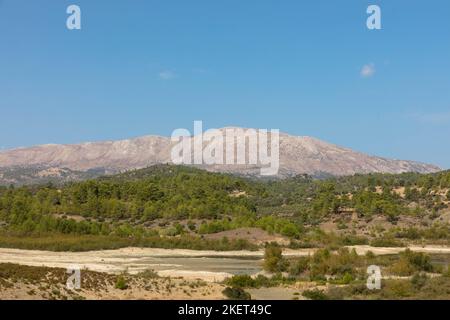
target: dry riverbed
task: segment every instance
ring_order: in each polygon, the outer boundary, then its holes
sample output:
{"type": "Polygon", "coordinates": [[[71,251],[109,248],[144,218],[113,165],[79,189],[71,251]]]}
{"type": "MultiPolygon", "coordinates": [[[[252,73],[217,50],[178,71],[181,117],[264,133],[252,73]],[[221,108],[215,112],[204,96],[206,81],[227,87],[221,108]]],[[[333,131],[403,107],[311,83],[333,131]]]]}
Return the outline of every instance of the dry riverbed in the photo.
{"type": "MultiPolygon", "coordinates": [[[[176,249],[128,248],[113,250],[82,252],[55,252],[0,248],[0,299],[197,299],[224,299],[222,292],[225,287],[221,282],[226,278],[235,274],[247,274],[254,275],[260,273],[264,251],[231,251],[225,252],[176,249]],[[66,285],[67,277],[66,269],[76,267],[81,268],[82,289],[77,291],[68,290],[66,285]],[[117,277],[126,277],[127,288],[117,288],[117,277]]],[[[270,288],[249,289],[253,299],[303,299],[300,292],[318,285],[311,282],[300,282],[294,285],[270,288]]],[[[360,255],[370,251],[377,255],[397,254],[407,248],[384,248],[365,246],[350,246],[360,255]]],[[[432,254],[450,254],[450,247],[434,246],[411,246],[410,250],[432,254]]],[[[311,256],[317,249],[285,249],[283,254],[288,257],[311,256]]]]}
{"type": "MultiPolygon", "coordinates": [[[[58,252],[0,248],[0,263],[11,263],[30,266],[41,266],[61,268],[66,268],[75,265],[82,269],[113,274],[117,274],[125,271],[131,274],[135,274],[151,268],[161,276],[181,277],[192,280],[199,279],[210,282],[218,282],[234,274],[255,274],[261,271],[261,264],[264,254],[264,250],[254,251],[229,251],[225,252],[211,251],[202,251],[179,249],[137,248],[126,248],[115,250],[110,250],[83,252],[58,252]]],[[[387,248],[364,246],[350,246],[349,249],[355,249],[358,254],[364,254],[369,251],[377,255],[397,254],[407,248],[387,248]]],[[[450,254],[450,247],[436,246],[411,246],[410,249],[416,252],[450,254]]],[[[283,255],[289,257],[307,256],[313,254],[317,249],[285,249],[283,255]]]]}

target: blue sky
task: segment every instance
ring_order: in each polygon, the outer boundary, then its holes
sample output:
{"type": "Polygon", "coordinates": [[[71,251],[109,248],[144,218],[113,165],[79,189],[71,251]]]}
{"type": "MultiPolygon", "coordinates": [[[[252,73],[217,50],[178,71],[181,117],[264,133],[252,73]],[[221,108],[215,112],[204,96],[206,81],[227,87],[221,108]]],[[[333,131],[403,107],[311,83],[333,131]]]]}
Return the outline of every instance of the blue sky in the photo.
{"type": "Polygon", "coordinates": [[[320,1],[216,0],[104,1],[98,0],[46,1],[0,0],[0,145],[2,149],[48,143],[74,143],[84,141],[118,139],[150,134],[169,135],[176,128],[192,128],[194,120],[203,120],[205,127],[241,126],[263,128],[276,128],[295,135],[308,135],[371,154],[402,159],[419,160],[450,168],[450,4],[449,0],[391,1],[370,0],[320,1]],[[371,31],[366,28],[366,9],[369,4],[378,4],[382,11],[382,30],[371,31]],[[71,4],[80,5],[82,13],[82,29],[70,31],[66,27],[66,7],[71,4]],[[366,76],[360,74],[364,67],[366,76]]]}

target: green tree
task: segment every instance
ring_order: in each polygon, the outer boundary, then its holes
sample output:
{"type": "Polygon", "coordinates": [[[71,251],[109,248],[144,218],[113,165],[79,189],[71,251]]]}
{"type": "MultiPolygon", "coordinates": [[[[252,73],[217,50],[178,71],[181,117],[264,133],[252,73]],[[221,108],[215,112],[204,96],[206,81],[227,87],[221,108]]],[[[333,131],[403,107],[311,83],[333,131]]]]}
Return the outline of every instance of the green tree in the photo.
{"type": "Polygon", "coordinates": [[[286,262],[282,256],[282,250],[278,244],[276,243],[270,243],[265,246],[264,262],[264,266],[263,264],[264,270],[265,270],[269,272],[281,272],[286,270],[287,266],[286,262]]]}

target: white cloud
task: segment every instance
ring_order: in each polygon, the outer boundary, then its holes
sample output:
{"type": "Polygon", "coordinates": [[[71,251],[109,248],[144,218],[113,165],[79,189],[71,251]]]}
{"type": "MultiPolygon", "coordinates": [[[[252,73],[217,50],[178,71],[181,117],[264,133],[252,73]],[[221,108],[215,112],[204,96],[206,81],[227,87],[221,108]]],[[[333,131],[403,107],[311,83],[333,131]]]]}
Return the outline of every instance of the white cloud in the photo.
{"type": "Polygon", "coordinates": [[[376,72],[375,65],[372,63],[371,63],[363,66],[360,72],[360,75],[365,78],[367,78],[372,77],[375,73],[376,72]]]}
{"type": "Polygon", "coordinates": [[[173,79],[177,77],[177,74],[174,72],[170,70],[164,70],[160,72],[159,73],[158,75],[160,79],[165,80],[169,80],[173,79]]]}

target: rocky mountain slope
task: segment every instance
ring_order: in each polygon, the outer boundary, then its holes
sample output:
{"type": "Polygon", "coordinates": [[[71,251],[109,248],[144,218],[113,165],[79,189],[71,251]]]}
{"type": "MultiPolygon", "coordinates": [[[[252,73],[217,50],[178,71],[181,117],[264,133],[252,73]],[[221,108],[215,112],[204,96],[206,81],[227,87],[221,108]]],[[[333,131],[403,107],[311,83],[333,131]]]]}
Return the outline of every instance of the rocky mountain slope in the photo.
{"type": "MultiPolygon", "coordinates": [[[[100,173],[114,173],[164,163],[171,163],[171,150],[174,145],[168,137],[152,136],[143,136],[138,138],[116,141],[92,142],[69,145],[43,145],[26,148],[21,148],[0,152],[0,183],[4,184],[15,183],[23,183],[24,178],[20,176],[25,170],[27,174],[27,181],[38,182],[40,177],[48,179],[54,177],[76,178],[82,173],[90,172],[94,175],[100,173]]],[[[432,165],[411,161],[395,160],[371,156],[313,138],[296,136],[280,133],[280,164],[279,177],[285,177],[300,174],[307,174],[315,176],[334,175],[339,176],[373,172],[392,173],[412,172],[425,173],[440,171],[439,167],[432,165]]],[[[212,171],[225,172],[243,175],[259,175],[261,165],[199,165],[199,167],[212,171]]]]}

